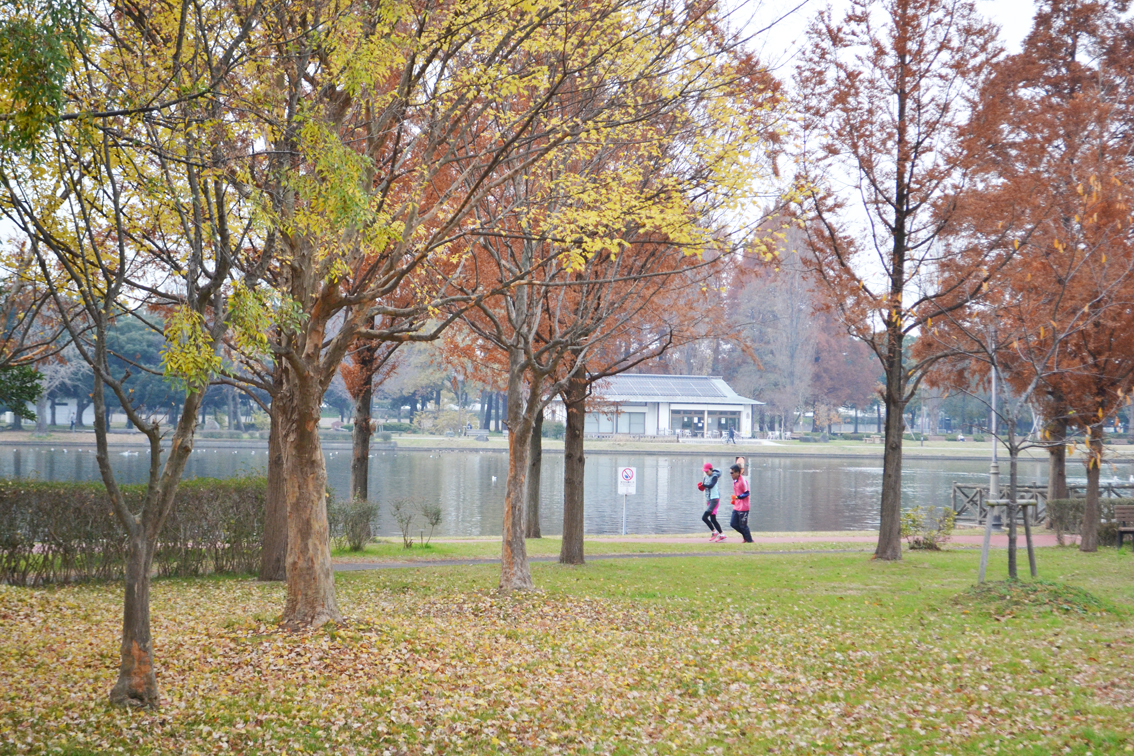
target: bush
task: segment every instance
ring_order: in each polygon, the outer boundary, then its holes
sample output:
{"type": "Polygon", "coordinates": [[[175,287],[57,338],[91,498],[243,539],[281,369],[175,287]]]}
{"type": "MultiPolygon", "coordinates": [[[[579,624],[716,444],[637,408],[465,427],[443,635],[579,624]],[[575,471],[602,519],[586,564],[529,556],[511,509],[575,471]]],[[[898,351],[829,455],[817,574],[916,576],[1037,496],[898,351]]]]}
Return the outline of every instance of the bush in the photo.
{"type": "MultiPolygon", "coordinates": [[[[118,578],[122,575],[127,542],[101,483],[64,483],[6,479],[0,481],[0,581],[19,585],[118,578]]],[[[258,569],[267,486],[264,478],[186,479],[179,487],[174,508],[163,526],[152,565],[159,576],[192,576],[210,572],[253,573],[258,569]]],[[[127,505],[136,508],[145,494],[145,485],[122,486],[127,505]]]]}
{"type": "Polygon", "coordinates": [[[331,536],[335,541],[338,548],[348,548],[352,551],[361,551],[372,537],[372,523],[378,515],[379,504],[365,500],[356,499],[346,502],[328,502],[328,518],[331,536]]]}
{"type": "Polygon", "coordinates": [[[950,540],[955,523],[955,512],[949,508],[943,509],[941,514],[937,515],[934,508],[923,508],[919,506],[902,512],[901,523],[901,537],[905,538],[911,550],[938,550],[950,540]]]}
{"type": "Polygon", "coordinates": [[[383,443],[387,443],[391,442],[392,438],[392,433],[387,431],[382,431],[377,433],[377,437],[378,441],[383,443]]]}
{"type": "MultiPolygon", "coordinates": [[[[1069,534],[1076,535],[1080,533],[1085,502],[1085,498],[1057,499],[1049,500],[1046,506],[1047,516],[1056,532],[1057,541],[1060,545],[1064,545],[1064,535],[1069,534]]],[[[1114,520],[1114,505],[1134,505],[1134,498],[1100,498],[1099,503],[1100,510],[1099,545],[1106,546],[1117,546],[1117,524],[1114,520]]]]}
{"type": "Polygon", "coordinates": [[[395,501],[391,506],[391,512],[400,530],[403,541],[403,547],[408,549],[413,547],[412,537],[410,532],[419,507],[411,500],[406,498],[402,498],[395,501]]]}
{"type": "Polygon", "coordinates": [[[437,503],[422,503],[419,507],[419,511],[429,528],[429,533],[424,545],[429,543],[435,528],[439,525],[442,519],[442,511],[441,506],[437,503]]]}
{"type": "Polygon", "coordinates": [[[400,422],[385,422],[381,424],[384,431],[402,433],[411,433],[416,430],[413,424],[400,422]]]}
{"type": "Polygon", "coordinates": [[[543,438],[562,439],[565,437],[565,424],[557,421],[544,421],[541,434],[543,438]]]}
{"type": "Polygon", "coordinates": [[[974,434],[972,438],[974,442],[982,443],[986,440],[986,436],[982,434],[974,434]]]}

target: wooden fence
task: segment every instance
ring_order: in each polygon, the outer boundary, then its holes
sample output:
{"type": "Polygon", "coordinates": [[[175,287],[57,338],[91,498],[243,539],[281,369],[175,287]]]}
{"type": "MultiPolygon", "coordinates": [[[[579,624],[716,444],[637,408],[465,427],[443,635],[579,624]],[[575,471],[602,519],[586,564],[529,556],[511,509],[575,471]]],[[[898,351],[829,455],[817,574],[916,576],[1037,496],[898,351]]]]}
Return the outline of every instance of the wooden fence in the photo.
{"type": "MultiPolygon", "coordinates": [[[[988,506],[988,486],[977,486],[955,483],[952,487],[952,507],[958,520],[975,520],[977,524],[984,524],[989,511],[992,507],[988,506]]],[[[1043,522],[1046,518],[1047,487],[1034,485],[1017,485],[1017,499],[1023,501],[1036,501],[1035,513],[1033,522],[1043,522]]],[[[1134,490],[1134,483],[1100,482],[1100,498],[1119,498],[1130,497],[1134,490]]],[[[1069,495],[1073,498],[1085,497],[1086,484],[1068,485],[1069,495]]],[[[1021,519],[1031,507],[1022,507],[1018,515],[1021,519]]],[[[1005,495],[1006,487],[1002,487],[1001,496],[1005,495]]]]}

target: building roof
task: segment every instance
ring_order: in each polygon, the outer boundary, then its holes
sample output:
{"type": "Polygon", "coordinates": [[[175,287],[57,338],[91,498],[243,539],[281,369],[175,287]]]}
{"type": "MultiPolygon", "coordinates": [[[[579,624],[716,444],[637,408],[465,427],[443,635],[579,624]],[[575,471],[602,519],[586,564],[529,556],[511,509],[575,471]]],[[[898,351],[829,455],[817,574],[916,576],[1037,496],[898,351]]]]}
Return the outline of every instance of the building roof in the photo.
{"type": "Polygon", "coordinates": [[[762,402],[740,396],[720,377],[706,376],[632,374],[620,374],[600,381],[596,386],[596,398],[610,402],[631,403],[666,402],[682,404],[735,404],[758,405],[762,402]]]}

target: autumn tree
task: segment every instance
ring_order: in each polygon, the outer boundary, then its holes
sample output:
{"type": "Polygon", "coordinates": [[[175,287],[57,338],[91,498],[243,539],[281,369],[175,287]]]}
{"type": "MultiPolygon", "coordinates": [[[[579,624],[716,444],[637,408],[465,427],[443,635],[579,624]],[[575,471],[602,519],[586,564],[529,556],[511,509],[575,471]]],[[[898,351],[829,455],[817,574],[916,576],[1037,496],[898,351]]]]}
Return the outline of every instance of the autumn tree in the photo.
{"type": "Polygon", "coordinates": [[[231,212],[232,187],[225,170],[231,136],[223,114],[222,82],[242,57],[257,6],[228,6],[241,21],[209,26],[215,10],[189,1],[181,6],[133,5],[127,12],[108,7],[89,11],[83,35],[65,40],[74,65],[65,76],[66,101],[49,117],[33,158],[8,157],[0,165],[0,210],[26,240],[35,261],[38,282],[49,291],[54,308],[71,316],[63,321],[76,353],[92,369],[97,462],[114,514],[126,534],[125,597],[118,678],[109,695],[114,703],[156,705],[159,701],[150,624],[150,575],[159,532],[170,511],[191,449],[201,395],[216,364],[220,335],[229,327],[226,290],[230,269],[248,242],[250,219],[231,212]],[[116,323],[131,318],[164,331],[163,372],[185,391],[185,410],[173,430],[142,413],[131,392],[130,377],[142,367],[115,358],[109,336],[116,323]],[[128,504],[110,463],[106,432],[107,408],[115,400],[149,441],[149,470],[142,502],[128,504]],[[150,319],[160,313],[163,328],[150,319]]]}
{"type": "MultiPolygon", "coordinates": [[[[970,346],[980,344],[981,360],[1006,378],[1012,392],[1008,403],[1006,440],[1013,463],[1010,501],[1015,502],[1014,465],[1022,441],[1014,436],[1015,425],[1027,404],[1041,415],[1046,426],[1040,444],[1051,451],[1050,493],[1066,497],[1064,458],[1066,428],[1077,425],[1088,434],[1088,491],[1081,549],[1094,550],[1098,518],[1098,468],[1101,460],[1103,426],[1120,410],[1131,381],[1129,340],[1120,336],[1129,325],[1133,260],[1129,228],[1130,124],[1134,122],[1130,87],[1130,28],[1112,2],[1058,2],[1042,4],[1021,52],[1000,62],[981,97],[975,118],[997,126],[997,141],[987,145],[996,170],[991,180],[979,180],[968,204],[961,203],[955,234],[967,244],[999,239],[1003,226],[1022,222],[1032,227],[1016,256],[994,280],[978,329],[964,309],[942,314],[927,336],[940,342],[963,332],[970,346]]],[[[1010,575],[1015,575],[1015,549],[1010,543],[1010,575]]],[[[944,275],[957,275],[946,266],[944,275]]]]}
{"type": "Polygon", "coordinates": [[[349,361],[340,365],[340,371],[354,404],[352,419],[352,452],[350,494],[352,499],[365,500],[369,499],[369,456],[372,431],[372,409],[375,386],[381,384],[397,367],[397,350],[400,342],[378,342],[371,340],[359,339],[348,355],[349,361]]]}
{"type": "Polygon", "coordinates": [[[324,500],[325,471],[317,433],[318,410],[327,385],[356,338],[393,342],[435,339],[449,319],[420,332],[425,316],[462,303],[471,306],[488,291],[454,292],[450,283],[465,272],[461,238],[486,231],[471,214],[490,194],[565,146],[602,140],[602,133],[652,106],[631,101],[635,81],[653,80],[680,87],[682,62],[695,59],[690,40],[699,34],[706,8],[673,9],[650,0],[530,4],[521,8],[489,1],[474,5],[402,3],[391,9],[366,3],[314,4],[304,14],[272,13],[256,38],[267,53],[258,58],[248,113],[261,125],[261,139],[268,147],[250,166],[244,177],[266,219],[265,256],[245,271],[263,298],[261,309],[272,322],[263,351],[278,355],[282,367],[282,438],[288,477],[288,593],[283,622],[290,627],[313,626],[339,617],[330,564],[324,500]],[[391,319],[389,326],[369,327],[375,315],[391,319]],[[398,295],[412,291],[410,306],[399,305],[398,295]]]}
{"type": "Polygon", "coordinates": [[[904,409],[937,356],[906,362],[905,338],[927,325],[927,319],[944,307],[957,307],[982,295],[984,286],[1012,253],[1012,238],[1022,230],[1011,224],[1001,229],[1002,240],[994,245],[945,247],[942,233],[953,223],[955,207],[969,189],[968,179],[984,165],[988,150],[974,134],[982,125],[970,121],[971,105],[997,57],[996,29],[979,16],[970,0],[853,0],[845,15],[823,10],[811,24],[795,80],[798,96],[800,152],[797,197],[812,256],[806,258],[841,320],[879,359],[885,379],[886,428],[877,559],[900,559],[901,454],[904,409]],[[945,282],[939,271],[947,261],[955,274],[945,282]]]}

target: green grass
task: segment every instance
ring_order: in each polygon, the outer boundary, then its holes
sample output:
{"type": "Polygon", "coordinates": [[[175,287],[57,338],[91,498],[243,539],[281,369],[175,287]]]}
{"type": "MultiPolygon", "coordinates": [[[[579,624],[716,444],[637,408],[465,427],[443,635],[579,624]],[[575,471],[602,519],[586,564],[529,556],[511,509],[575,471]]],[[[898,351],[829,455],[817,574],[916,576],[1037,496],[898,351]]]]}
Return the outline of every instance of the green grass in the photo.
{"type": "MultiPolygon", "coordinates": [[[[0,587],[0,753],[302,753],[907,754],[1120,754],[1134,750],[1130,719],[1134,696],[1134,560],[1129,553],[1044,549],[1040,553],[1041,582],[995,583],[973,590],[979,555],[972,552],[910,553],[899,563],[874,562],[862,554],[809,554],[594,561],[581,568],[533,564],[537,594],[496,596],[497,566],[455,566],[340,574],[335,583],[346,623],[299,636],[282,633],[273,624],[285,600],[282,586],[235,579],[158,581],[154,587],[154,630],[164,705],[158,712],[123,711],[104,704],[115,673],[121,589],[117,584],[31,590],[0,587]]],[[[995,551],[989,576],[1003,580],[1005,554],[995,551]]]]}

